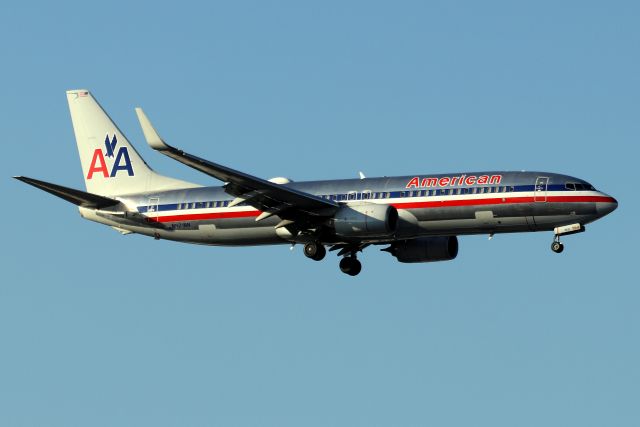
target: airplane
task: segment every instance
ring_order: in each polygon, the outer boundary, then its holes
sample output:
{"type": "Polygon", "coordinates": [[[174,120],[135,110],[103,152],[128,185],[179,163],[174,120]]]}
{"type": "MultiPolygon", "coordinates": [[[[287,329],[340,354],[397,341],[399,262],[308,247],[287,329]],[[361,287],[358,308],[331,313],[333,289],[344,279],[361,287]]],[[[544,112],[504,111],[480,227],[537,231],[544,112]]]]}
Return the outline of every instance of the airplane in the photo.
{"type": "Polygon", "coordinates": [[[614,211],[618,204],[616,199],[596,189],[584,180],[556,173],[494,171],[367,178],[361,172],[359,178],[335,180],[297,182],[281,177],[266,180],[189,154],[166,143],[159,135],[141,108],[135,108],[146,141],[151,148],[222,182],[222,186],[204,186],[164,176],[152,170],[88,90],[80,89],[66,92],[86,187],[83,191],[23,176],[15,178],[77,205],[83,218],[107,225],[123,234],[135,233],[161,239],[198,244],[235,246],[281,244],[302,244],[304,256],[316,261],[323,260],[328,250],[338,252],[340,270],[351,276],[359,274],[362,267],[357,255],[370,245],[384,245],[383,249],[404,264],[452,260],[458,255],[458,236],[467,235],[544,231],[553,231],[552,251],[563,252],[562,236],[583,232],[586,225],[614,211]]]}

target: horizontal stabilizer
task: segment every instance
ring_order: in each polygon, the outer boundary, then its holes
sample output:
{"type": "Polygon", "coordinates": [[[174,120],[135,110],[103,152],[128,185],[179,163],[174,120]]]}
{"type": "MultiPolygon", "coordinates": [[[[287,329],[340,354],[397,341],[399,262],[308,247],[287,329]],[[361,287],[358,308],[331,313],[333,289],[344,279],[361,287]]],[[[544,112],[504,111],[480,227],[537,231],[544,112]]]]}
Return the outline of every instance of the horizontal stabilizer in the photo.
{"type": "Polygon", "coordinates": [[[105,207],[117,205],[120,201],[109,198],[59,185],[38,180],[22,176],[16,176],[14,178],[54,195],[74,204],[83,207],[100,209],[105,207]]]}

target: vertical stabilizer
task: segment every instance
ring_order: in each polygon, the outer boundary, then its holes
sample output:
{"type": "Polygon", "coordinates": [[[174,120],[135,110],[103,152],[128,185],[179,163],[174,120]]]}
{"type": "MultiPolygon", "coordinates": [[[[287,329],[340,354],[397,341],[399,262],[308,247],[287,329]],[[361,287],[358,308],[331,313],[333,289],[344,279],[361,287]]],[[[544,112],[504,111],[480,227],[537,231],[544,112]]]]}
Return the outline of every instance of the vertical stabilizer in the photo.
{"type": "Polygon", "coordinates": [[[87,191],[91,193],[109,196],[160,191],[174,189],[197,187],[198,185],[160,175],[156,173],[148,166],[128,140],[94,98],[88,90],[72,90],[67,92],[67,97],[84,177],[87,191]]]}

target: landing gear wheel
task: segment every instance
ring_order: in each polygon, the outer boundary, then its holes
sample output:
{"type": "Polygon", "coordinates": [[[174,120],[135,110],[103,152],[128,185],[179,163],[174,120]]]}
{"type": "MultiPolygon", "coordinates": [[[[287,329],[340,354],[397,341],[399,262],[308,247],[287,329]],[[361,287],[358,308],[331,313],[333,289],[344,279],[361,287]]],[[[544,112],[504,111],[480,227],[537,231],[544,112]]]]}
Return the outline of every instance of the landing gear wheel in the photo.
{"type": "Polygon", "coordinates": [[[561,242],[557,241],[554,241],[551,246],[552,251],[556,253],[560,253],[564,250],[564,246],[561,242]]]}
{"type": "Polygon", "coordinates": [[[310,242],[304,245],[304,255],[313,260],[318,261],[322,260],[326,256],[326,251],[325,247],[321,244],[316,242],[310,242]]]}
{"type": "Polygon", "coordinates": [[[361,272],[362,266],[360,262],[354,257],[345,257],[340,261],[339,266],[342,272],[351,276],[355,276],[361,272]]]}

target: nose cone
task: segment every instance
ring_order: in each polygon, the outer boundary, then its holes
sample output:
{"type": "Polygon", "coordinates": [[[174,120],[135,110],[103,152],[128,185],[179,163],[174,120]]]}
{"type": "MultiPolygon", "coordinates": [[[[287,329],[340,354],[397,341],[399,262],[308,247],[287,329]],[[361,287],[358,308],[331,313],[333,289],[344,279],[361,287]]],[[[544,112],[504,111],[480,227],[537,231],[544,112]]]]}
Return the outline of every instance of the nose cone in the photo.
{"type": "Polygon", "coordinates": [[[600,218],[614,211],[618,207],[618,203],[616,199],[610,196],[606,195],[603,201],[596,203],[596,209],[600,218]]]}

